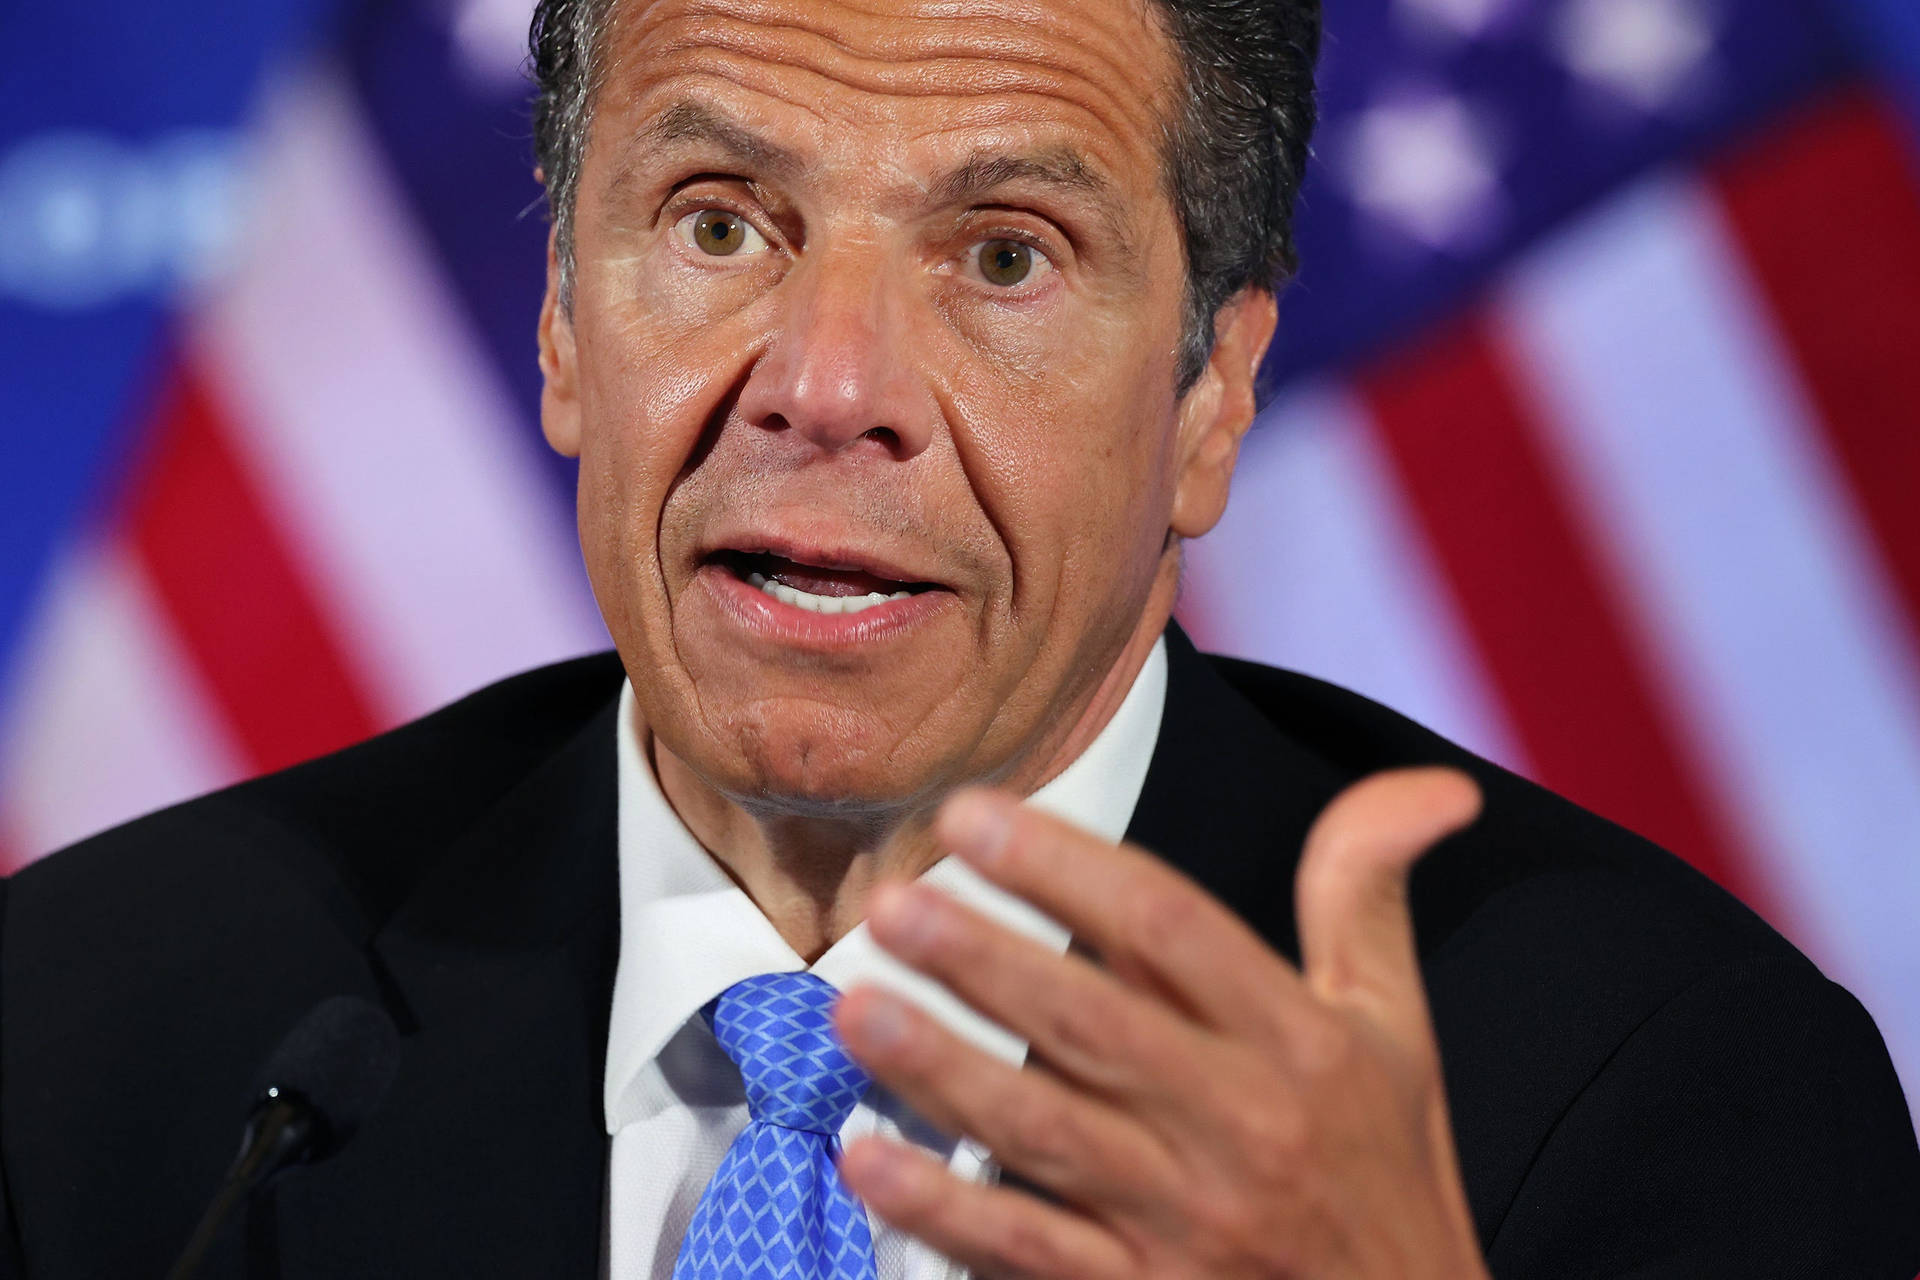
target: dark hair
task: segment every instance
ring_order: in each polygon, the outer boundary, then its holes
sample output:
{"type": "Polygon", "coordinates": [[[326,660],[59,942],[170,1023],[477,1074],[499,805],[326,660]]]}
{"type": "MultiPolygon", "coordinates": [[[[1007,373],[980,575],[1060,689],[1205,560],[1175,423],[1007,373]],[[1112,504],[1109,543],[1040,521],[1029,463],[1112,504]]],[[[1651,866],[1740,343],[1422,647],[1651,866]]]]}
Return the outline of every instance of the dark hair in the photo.
{"type": "MultiPolygon", "coordinates": [[[[1296,268],[1291,211],[1304,171],[1316,113],[1312,79],[1320,35],[1320,0],[1153,0],[1179,52],[1184,80],[1175,117],[1167,122],[1166,177],[1184,238],[1188,267],[1186,313],[1176,382],[1183,393],[1197,378],[1213,348],[1215,316],[1224,304],[1245,286],[1277,288],[1296,268]]],[[[573,267],[572,212],[602,66],[598,56],[616,0],[539,0],[530,29],[531,59],[537,94],[532,108],[536,156],[546,182],[560,260],[562,301],[570,305],[573,267]]]]}

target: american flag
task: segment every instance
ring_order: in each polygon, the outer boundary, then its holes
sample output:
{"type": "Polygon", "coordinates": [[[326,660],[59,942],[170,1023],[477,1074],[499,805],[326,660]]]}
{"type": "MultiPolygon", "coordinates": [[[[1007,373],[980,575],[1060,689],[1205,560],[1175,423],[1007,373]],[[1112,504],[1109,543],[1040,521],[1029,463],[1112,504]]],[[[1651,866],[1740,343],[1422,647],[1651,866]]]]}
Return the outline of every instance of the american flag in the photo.
{"type": "MultiPolygon", "coordinates": [[[[1335,0],[1322,69],[1324,121],[1300,216],[1305,273],[1284,301],[1263,419],[1248,441],[1224,526],[1190,549],[1181,616],[1203,646],[1302,669],[1361,690],[1674,849],[1766,915],[1874,1011],[1910,1092],[1920,1100],[1920,154],[1920,8],[1907,0],[1335,0]]],[[[15,7],[0,23],[0,415],[0,868],[166,803],[351,742],[516,670],[605,645],[571,530],[572,472],[539,443],[532,334],[545,252],[520,73],[528,0],[147,4],[15,7]]]]}

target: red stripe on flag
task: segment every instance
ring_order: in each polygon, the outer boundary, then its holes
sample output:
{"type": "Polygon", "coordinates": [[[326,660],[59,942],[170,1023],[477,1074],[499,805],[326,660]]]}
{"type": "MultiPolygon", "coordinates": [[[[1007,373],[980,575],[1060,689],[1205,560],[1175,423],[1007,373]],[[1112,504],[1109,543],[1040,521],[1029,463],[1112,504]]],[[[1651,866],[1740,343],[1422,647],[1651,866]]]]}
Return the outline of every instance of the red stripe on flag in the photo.
{"type": "Polygon", "coordinates": [[[177,636],[257,770],[272,770],[345,745],[375,732],[375,722],[288,548],[230,445],[219,409],[191,368],[181,367],[164,389],[152,422],[149,448],[127,508],[128,540],[177,636]]]}
{"type": "Polygon", "coordinates": [[[1863,91],[1829,100],[1719,168],[1713,179],[1741,246],[1825,424],[1825,429],[1914,624],[1920,628],[1920,256],[1920,177],[1889,108],[1863,91]]]}
{"type": "Polygon", "coordinates": [[[1360,388],[1404,492],[1422,525],[1540,782],[1664,845],[1737,893],[1751,892],[1727,834],[1657,703],[1651,665],[1571,511],[1572,505],[1485,330],[1475,320],[1439,331],[1362,376],[1360,388]]]}

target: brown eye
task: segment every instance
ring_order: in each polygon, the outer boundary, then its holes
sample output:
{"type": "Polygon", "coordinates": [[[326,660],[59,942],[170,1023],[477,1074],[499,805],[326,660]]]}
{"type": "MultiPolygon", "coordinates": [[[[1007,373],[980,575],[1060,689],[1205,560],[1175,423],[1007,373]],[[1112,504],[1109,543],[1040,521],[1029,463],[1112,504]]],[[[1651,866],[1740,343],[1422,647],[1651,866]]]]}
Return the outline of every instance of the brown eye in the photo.
{"type": "Polygon", "coordinates": [[[1000,239],[983,242],[977,250],[977,264],[983,278],[992,284],[1004,287],[1016,286],[1032,273],[1034,252],[1028,245],[1012,240],[1000,239]]]}
{"type": "Polygon", "coordinates": [[[695,244],[705,252],[717,256],[727,256],[735,253],[746,243],[747,227],[744,221],[736,216],[721,210],[705,210],[695,216],[692,231],[695,244]]]}

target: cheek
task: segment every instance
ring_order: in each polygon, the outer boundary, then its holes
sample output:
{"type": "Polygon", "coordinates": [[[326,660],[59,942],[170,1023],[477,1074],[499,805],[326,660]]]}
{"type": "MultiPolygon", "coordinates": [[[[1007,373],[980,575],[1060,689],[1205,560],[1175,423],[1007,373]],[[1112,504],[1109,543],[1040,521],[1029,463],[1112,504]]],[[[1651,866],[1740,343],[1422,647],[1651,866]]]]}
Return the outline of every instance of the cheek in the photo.
{"type": "Polygon", "coordinates": [[[610,249],[589,260],[583,247],[574,327],[581,369],[591,371],[583,387],[584,449],[595,444],[620,451],[621,461],[649,476],[676,473],[697,447],[699,435],[719,401],[757,350],[768,283],[762,271],[714,272],[678,262],[662,231],[616,236],[610,249]]]}
{"type": "Polygon", "coordinates": [[[1171,357],[1157,360],[1135,326],[1084,320],[1068,331],[1032,339],[1039,352],[1034,371],[1000,361],[977,361],[972,377],[952,384],[952,414],[960,451],[982,506],[1004,537],[1014,565],[1015,608],[1046,618],[1097,611],[1105,599],[1128,600],[1158,565],[1171,505],[1166,476],[1172,430],[1171,357]]]}
{"type": "Polygon", "coordinates": [[[622,601],[630,613],[636,581],[660,583],[660,539],[666,535],[664,518],[678,482],[703,446],[703,439],[756,350],[758,328],[744,307],[697,326],[698,341],[688,341],[689,323],[673,313],[663,314],[650,293],[609,305],[599,298],[576,309],[575,331],[581,371],[580,528],[590,571],[604,602],[622,601]]]}

